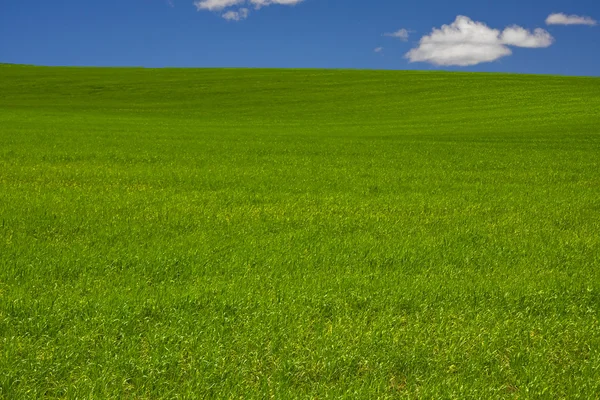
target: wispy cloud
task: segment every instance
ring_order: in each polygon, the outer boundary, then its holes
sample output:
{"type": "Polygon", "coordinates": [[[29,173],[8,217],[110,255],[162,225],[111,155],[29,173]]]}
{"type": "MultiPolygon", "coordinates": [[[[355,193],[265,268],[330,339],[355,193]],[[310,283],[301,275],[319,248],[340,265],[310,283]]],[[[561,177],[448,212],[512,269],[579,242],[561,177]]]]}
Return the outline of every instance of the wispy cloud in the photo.
{"type": "Polygon", "coordinates": [[[554,41],[553,37],[546,31],[542,29],[537,29],[533,32],[518,26],[512,26],[503,30],[493,29],[481,22],[476,22],[465,16],[458,16],[452,24],[433,29],[431,33],[420,39],[419,46],[409,51],[405,56],[410,62],[425,62],[442,66],[470,66],[486,62],[491,62],[512,54],[510,46],[530,48],[540,48],[549,47],[554,41]]]}
{"type": "Polygon", "coordinates": [[[295,5],[305,0],[249,0],[249,4],[250,3],[257,9],[258,9],[265,6],[274,5],[295,5]]]}
{"type": "Polygon", "coordinates": [[[403,28],[391,33],[385,33],[384,36],[397,38],[403,41],[407,41],[410,35],[410,31],[406,29],[403,28]]]}
{"type": "Polygon", "coordinates": [[[378,47],[374,49],[374,52],[377,53],[382,53],[384,49],[383,47],[378,47]]]}
{"type": "Polygon", "coordinates": [[[295,5],[304,1],[305,0],[196,0],[194,3],[198,11],[204,11],[223,12],[220,16],[229,21],[240,21],[247,18],[250,12],[248,7],[252,7],[257,10],[272,5],[295,5]]]}
{"type": "Polygon", "coordinates": [[[194,2],[194,4],[198,10],[220,11],[228,7],[239,5],[246,2],[243,0],[198,0],[194,2]]]}
{"type": "Polygon", "coordinates": [[[546,24],[551,25],[583,25],[594,26],[598,24],[598,22],[592,18],[587,16],[569,15],[562,13],[555,13],[548,16],[546,20],[546,24]]]}
{"type": "Polygon", "coordinates": [[[246,8],[240,8],[238,11],[230,10],[222,14],[223,18],[229,21],[239,21],[243,20],[247,18],[249,14],[249,10],[246,8]]]}

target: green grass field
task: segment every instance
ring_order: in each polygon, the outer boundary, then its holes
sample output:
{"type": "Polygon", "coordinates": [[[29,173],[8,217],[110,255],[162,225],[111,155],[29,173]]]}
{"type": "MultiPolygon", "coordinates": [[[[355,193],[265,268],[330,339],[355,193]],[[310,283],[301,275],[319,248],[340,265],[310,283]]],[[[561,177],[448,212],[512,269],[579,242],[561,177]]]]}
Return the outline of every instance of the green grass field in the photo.
{"type": "Polygon", "coordinates": [[[600,78],[425,72],[296,70],[218,70],[51,68],[0,65],[0,398],[143,399],[247,398],[568,399],[600,399],[600,78]]]}

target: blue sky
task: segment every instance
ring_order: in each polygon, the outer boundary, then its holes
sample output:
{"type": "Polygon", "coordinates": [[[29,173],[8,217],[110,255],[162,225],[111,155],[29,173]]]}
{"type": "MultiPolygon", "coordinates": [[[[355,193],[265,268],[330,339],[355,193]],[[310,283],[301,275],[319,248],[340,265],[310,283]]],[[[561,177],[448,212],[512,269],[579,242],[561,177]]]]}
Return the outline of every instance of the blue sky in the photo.
{"type": "Polygon", "coordinates": [[[600,76],[600,25],[594,22],[600,19],[600,1],[596,0],[432,0],[410,1],[387,0],[178,0],[0,0],[0,62],[45,65],[174,67],[262,67],[451,70],[533,73],[600,76]]]}

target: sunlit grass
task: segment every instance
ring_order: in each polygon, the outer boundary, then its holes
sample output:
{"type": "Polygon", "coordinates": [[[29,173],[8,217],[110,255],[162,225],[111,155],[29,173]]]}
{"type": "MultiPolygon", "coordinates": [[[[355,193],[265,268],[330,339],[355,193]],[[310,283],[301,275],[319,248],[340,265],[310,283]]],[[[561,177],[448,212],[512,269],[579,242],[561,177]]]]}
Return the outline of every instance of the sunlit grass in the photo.
{"type": "Polygon", "coordinates": [[[596,398],[600,389],[600,79],[513,75],[354,71],[73,69],[0,66],[0,398],[393,398],[596,398]]]}

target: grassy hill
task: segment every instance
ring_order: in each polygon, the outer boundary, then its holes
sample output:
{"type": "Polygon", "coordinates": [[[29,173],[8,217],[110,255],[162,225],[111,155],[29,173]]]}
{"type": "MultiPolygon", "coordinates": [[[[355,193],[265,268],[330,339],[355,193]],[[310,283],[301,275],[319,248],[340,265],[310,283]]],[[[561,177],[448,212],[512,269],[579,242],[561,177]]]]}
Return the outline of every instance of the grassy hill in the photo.
{"type": "Polygon", "coordinates": [[[0,398],[526,398],[595,398],[600,389],[600,78],[428,72],[210,69],[205,70],[53,68],[2,65],[0,69],[0,398]]]}

